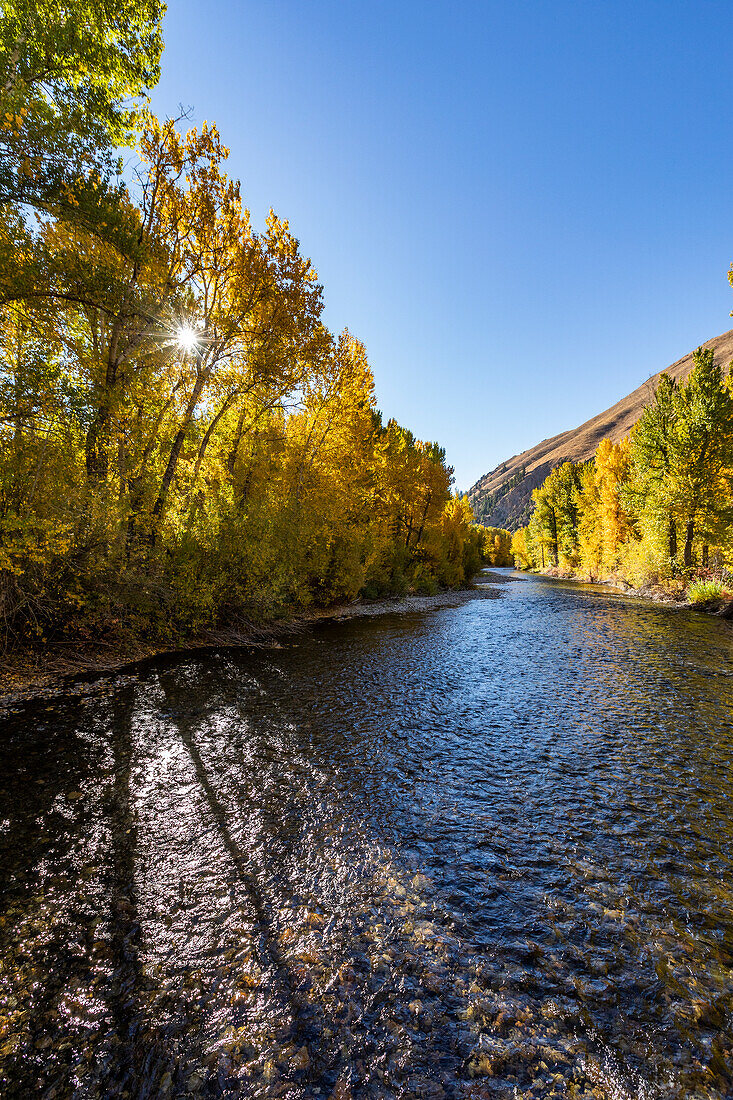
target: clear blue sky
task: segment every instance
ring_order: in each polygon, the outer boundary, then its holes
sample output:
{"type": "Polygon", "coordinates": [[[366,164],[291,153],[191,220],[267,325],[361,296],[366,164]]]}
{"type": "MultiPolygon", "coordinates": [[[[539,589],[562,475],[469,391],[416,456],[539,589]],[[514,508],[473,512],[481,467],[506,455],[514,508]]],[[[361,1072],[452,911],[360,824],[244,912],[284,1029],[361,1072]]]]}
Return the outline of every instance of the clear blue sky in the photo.
{"type": "Polygon", "coordinates": [[[230,173],[242,180],[244,199],[260,227],[270,206],[287,218],[325,286],[326,321],[335,332],[346,325],[367,344],[382,412],[445,446],[462,490],[502,459],[590,417],[699,343],[730,328],[733,297],[725,275],[733,257],[733,5],[715,0],[513,0],[470,2],[439,0],[168,0],[162,80],[152,100],[158,114],[176,113],[179,102],[193,108],[192,121],[215,120],[231,150],[230,173]]]}

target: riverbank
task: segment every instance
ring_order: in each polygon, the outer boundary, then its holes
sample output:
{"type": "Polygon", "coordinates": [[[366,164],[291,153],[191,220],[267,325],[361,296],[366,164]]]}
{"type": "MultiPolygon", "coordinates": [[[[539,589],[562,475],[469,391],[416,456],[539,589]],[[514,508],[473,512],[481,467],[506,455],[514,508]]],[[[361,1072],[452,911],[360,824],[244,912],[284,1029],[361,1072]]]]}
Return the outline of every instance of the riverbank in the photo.
{"type": "Polygon", "coordinates": [[[280,648],[289,641],[309,631],[328,624],[389,614],[406,614],[459,606],[471,599],[496,597],[492,585],[506,583],[507,577],[484,570],[469,587],[456,590],[445,590],[432,595],[411,595],[356,601],[308,611],[290,619],[264,624],[249,623],[236,630],[218,630],[206,631],[176,644],[146,644],[120,640],[82,646],[72,651],[70,644],[54,645],[7,654],[0,658],[0,712],[35,698],[50,698],[79,691],[81,682],[132,668],[143,662],[166,656],[192,652],[233,648],[280,648]]]}
{"type": "Polygon", "coordinates": [[[550,579],[571,581],[613,590],[629,597],[649,600],[677,610],[694,610],[726,619],[733,619],[733,599],[722,597],[692,602],[685,598],[680,598],[687,590],[683,587],[670,589],[660,585],[646,585],[636,588],[622,578],[612,577],[598,580],[550,567],[544,570],[531,571],[532,575],[543,576],[550,579]]]}

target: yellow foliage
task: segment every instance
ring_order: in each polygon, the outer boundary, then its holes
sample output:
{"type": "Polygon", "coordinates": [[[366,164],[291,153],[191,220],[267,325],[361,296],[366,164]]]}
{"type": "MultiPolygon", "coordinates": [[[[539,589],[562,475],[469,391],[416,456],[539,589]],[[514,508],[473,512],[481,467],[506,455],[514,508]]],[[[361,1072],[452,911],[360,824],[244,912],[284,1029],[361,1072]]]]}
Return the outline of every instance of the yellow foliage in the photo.
{"type": "Polygon", "coordinates": [[[151,118],[140,142],[145,171],[136,200],[125,191],[112,200],[95,170],[68,183],[63,201],[97,213],[83,222],[45,218],[36,239],[23,238],[7,277],[30,287],[25,300],[0,314],[3,379],[0,389],[0,595],[3,617],[22,633],[30,606],[47,621],[51,634],[91,615],[152,635],[290,614],[312,604],[463,584],[481,565],[480,543],[467,502],[451,497],[452,472],[439,445],[421,441],[391,419],[385,426],[375,406],[374,383],[364,346],[346,330],[335,340],[322,323],[322,291],[287,222],[270,211],[262,234],[254,230],[236,184],[221,169],[227,153],[213,124],[183,134],[151,118]]]}
{"type": "Polygon", "coordinates": [[[579,570],[593,579],[610,575],[617,569],[619,562],[619,549],[631,534],[631,523],[621,503],[622,487],[628,475],[630,442],[628,436],[617,445],[607,439],[600,442],[593,460],[581,472],[581,486],[577,493],[578,519],[579,570]]]}

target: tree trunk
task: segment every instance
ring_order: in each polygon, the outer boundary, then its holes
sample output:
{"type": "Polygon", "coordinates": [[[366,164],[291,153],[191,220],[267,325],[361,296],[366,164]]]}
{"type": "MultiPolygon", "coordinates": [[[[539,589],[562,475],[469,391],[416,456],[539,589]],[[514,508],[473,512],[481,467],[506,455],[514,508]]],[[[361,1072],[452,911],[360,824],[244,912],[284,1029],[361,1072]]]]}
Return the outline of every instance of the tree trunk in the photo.
{"type": "Polygon", "coordinates": [[[201,442],[195,463],[191,480],[191,490],[193,494],[186,525],[187,533],[191,529],[197,513],[203,504],[205,495],[203,488],[194,492],[205,453],[217,424],[235,399],[236,394],[230,394],[210,423],[201,442]]]}
{"type": "Polygon", "coordinates": [[[227,396],[219,410],[212,419],[205,433],[199,448],[192,477],[192,485],[196,484],[205,453],[216,426],[236,398],[237,392],[227,396]]]}
{"type": "Polygon", "coordinates": [[[176,436],[162,480],[158,496],[154,505],[152,514],[153,520],[151,531],[151,545],[155,544],[158,522],[166,502],[168,493],[172,482],[190,421],[190,417],[187,415],[176,436]]]}
{"type": "Polygon", "coordinates": [[[668,528],[668,536],[669,554],[670,560],[674,563],[676,563],[678,549],[677,544],[677,536],[676,521],[670,516],[668,528]]]}
{"type": "Polygon", "coordinates": [[[238,451],[242,436],[245,417],[245,407],[243,407],[240,416],[238,420],[232,447],[227,458],[227,468],[230,474],[233,478],[238,451]]]}
{"type": "Polygon", "coordinates": [[[690,567],[692,564],[692,549],[695,525],[694,520],[690,520],[686,526],[686,534],[683,559],[685,567],[690,567]]]}
{"type": "Polygon", "coordinates": [[[238,510],[242,512],[248,498],[253,475],[254,464],[254,460],[257,456],[256,451],[251,463],[244,478],[239,492],[236,497],[236,502],[238,510]]]}
{"type": "Polygon", "coordinates": [[[115,325],[109,335],[106,357],[106,361],[99,402],[85,439],[85,450],[87,477],[90,483],[98,485],[107,479],[109,467],[109,436],[112,417],[113,395],[121,379],[120,365],[117,351],[119,340],[119,326],[115,325]]]}
{"type": "Polygon", "coordinates": [[[554,509],[551,509],[550,514],[552,538],[553,563],[556,567],[559,563],[559,551],[557,531],[557,521],[554,509]]]}
{"type": "Polygon", "coordinates": [[[429,508],[432,498],[432,491],[428,491],[426,500],[421,519],[421,522],[416,541],[416,545],[419,545],[422,539],[423,534],[429,508]]]}
{"type": "Polygon", "coordinates": [[[125,548],[125,559],[129,567],[133,546],[137,538],[137,520],[142,510],[143,490],[143,476],[137,476],[128,480],[128,492],[129,496],[125,548]]]}
{"type": "Polygon", "coordinates": [[[707,543],[704,543],[702,549],[702,567],[707,569],[709,560],[709,547],[707,543]]]}
{"type": "Polygon", "coordinates": [[[85,441],[85,454],[87,478],[90,483],[98,485],[105,481],[108,473],[109,459],[107,448],[107,442],[109,433],[110,413],[109,403],[105,401],[97,410],[87,433],[85,441]]]}
{"type": "Polygon", "coordinates": [[[197,380],[180,427],[176,435],[166,468],[161,483],[158,496],[153,507],[149,543],[152,550],[155,546],[160,520],[167,498],[187,432],[200,398],[208,373],[199,369],[197,380]]]}
{"type": "MultiPolygon", "coordinates": [[[[127,560],[129,564],[133,542],[137,540],[138,519],[143,509],[145,479],[148,463],[158,439],[158,431],[163,420],[165,414],[172,403],[175,394],[181,384],[180,378],[173,387],[170,395],[159,411],[142,454],[137,474],[128,478],[127,483],[127,489],[129,497],[126,546],[125,551],[127,560]]],[[[137,421],[134,430],[139,437],[142,433],[143,407],[138,405],[137,421]]]]}

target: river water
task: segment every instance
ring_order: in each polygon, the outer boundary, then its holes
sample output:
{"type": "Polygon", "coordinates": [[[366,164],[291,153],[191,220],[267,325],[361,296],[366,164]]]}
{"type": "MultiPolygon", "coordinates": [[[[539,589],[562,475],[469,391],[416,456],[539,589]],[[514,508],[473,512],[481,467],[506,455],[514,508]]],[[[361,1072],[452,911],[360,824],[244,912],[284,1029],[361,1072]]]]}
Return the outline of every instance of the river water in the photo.
{"type": "Polygon", "coordinates": [[[577,585],[506,574],[458,607],[354,620],[301,636],[281,648],[189,655],[157,662],[18,709],[5,719],[0,814],[0,1080],[4,1097],[102,1097],[479,1098],[720,1098],[733,1095],[733,802],[733,633],[726,623],[577,585]]]}

